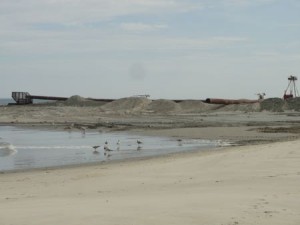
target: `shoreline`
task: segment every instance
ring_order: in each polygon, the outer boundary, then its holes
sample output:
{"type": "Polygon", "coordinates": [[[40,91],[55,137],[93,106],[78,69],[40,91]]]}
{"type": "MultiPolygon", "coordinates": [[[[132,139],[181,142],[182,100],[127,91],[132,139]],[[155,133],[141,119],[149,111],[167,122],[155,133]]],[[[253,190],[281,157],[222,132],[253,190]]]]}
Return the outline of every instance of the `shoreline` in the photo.
{"type": "MultiPolygon", "coordinates": [[[[151,156],[141,156],[124,159],[115,159],[104,161],[90,162],[56,166],[22,169],[5,170],[0,172],[0,174],[13,173],[21,173],[42,170],[42,171],[47,170],[64,169],[80,167],[88,167],[100,164],[122,163],[128,161],[137,161],[160,157],[167,157],[172,154],[176,155],[183,154],[192,154],[198,152],[215,152],[224,151],[223,149],[233,148],[240,146],[251,146],[266,144],[276,142],[285,142],[299,139],[299,135],[287,134],[286,133],[280,134],[271,134],[258,132],[256,127],[245,127],[241,126],[239,127],[208,127],[192,128],[150,129],[152,128],[144,129],[129,129],[120,131],[113,129],[106,129],[106,133],[115,132],[123,132],[140,135],[159,137],[179,138],[188,140],[189,139],[193,139],[214,140],[223,142],[229,144],[213,148],[203,148],[199,149],[196,147],[190,150],[178,152],[165,153],[151,156]],[[226,131],[226,136],[223,135],[226,131]]],[[[27,123],[25,124],[7,124],[7,126],[22,127],[30,129],[57,130],[64,131],[65,124],[59,126],[53,127],[53,125],[37,124],[27,123]]],[[[97,129],[88,129],[94,131],[97,129]]],[[[79,132],[76,128],[75,131],[79,132]]],[[[1,123],[0,126],[4,126],[1,123]]]]}
{"type": "Polygon", "coordinates": [[[236,141],[242,145],[214,150],[174,153],[161,156],[69,167],[49,169],[38,169],[22,172],[0,173],[0,216],[2,224],[63,225],[67,224],[78,225],[84,224],[95,225],[101,224],[114,225],[118,224],[127,225],[139,224],[146,225],[158,224],[189,225],[207,224],[224,225],[280,225],[284,224],[295,225],[300,224],[300,189],[300,141],[299,112],[268,113],[214,112],[189,115],[149,115],[107,114],[96,107],[87,108],[81,107],[59,107],[55,108],[39,107],[22,107],[15,111],[1,109],[0,123],[9,123],[14,126],[22,125],[37,127],[41,124],[46,125],[44,129],[55,128],[61,129],[75,122],[80,125],[90,125],[96,129],[108,131],[122,131],[141,134],[185,138],[197,138],[236,141]]]}
{"type": "Polygon", "coordinates": [[[0,174],[5,174],[24,173],[39,172],[57,170],[71,169],[82,168],[86,168],[104,165],[109,165],[127,163],[133,163],[142,161],[153,160],[161,158],[168,158],[177,157],[184,156],[182,157],[188,156],[192,156],[196,154],[199,155],[214,154],[217,152],[222,152],[227,150],[230,148],[239,147],[237,146],[225,146],[227,147],[206,148],[198,149],[196,148],[191,150],[176,152],[167,153],[158,155],[144,156],[135,157],[122,159],[118,159],[106,161],[91,162],[85,163],[73,164],[56,166],[46,167],[35,168],[25,169],[20,169],[0,171],[0,174]]]}
{"type": "MultiPolygon", "coordinates": [[[[185,145],[180,150],[178,149],[172,152],[168,151],[149,155],[146,153],[143,155],[134,155],[129,158],[125,158],[121,159],[119,158],[113,159],[109,159],[97,161],[67,164],[63,165],[45,166],[29,168],[21,168],[5,170],[0,171],[1,174],[8,173],[17,173],[34,171],[39,170],[47,170],[68,168],[79,167],[84,167],[91,166],[99,164],[105,164],[122,162],[129,161],[137,161],[159,157],[163,157],[174,154],[186,154],[196,152],[218,151],[229,146],[233,146],[233,144],[225,143],[216,144],[216,147],[210,146],[196,146],[190,147],[185,145]]],[[[128,134],[141,136],[143,138],[154,136],[153,137],[172,139],[174,138],[169,135],[165,134],[166,135],[148,135],[140,131],[139,132],[130,130],[124,131],[107,131],[106,134],[113,133],[122,133],[124,132],[128,134]]],[[[27,128],[30,132],[30,129],[35,130],[39,130],[56,131],[57,129],[50,126],[32,126],[32,124],[27,124],[26,126],[20,125],[9,125],[18,128],[27,128]]],[[[86,132],[95,132],[95,129],[91,129],[86,132]]],[[[185,137],[183,141],[185,140],[189,140],[190,138],[185,137]]],[[[176,139],[172,140],[177,143],[176,139]]],[[[58,129],[60,131],[63,131],[63,129],[58,129]]],[[[197,140],[192,138],[190,140],[197,140]]],[[[206,139],[210,142],[211,140],[206,139]]],[[[79,132],[78,130],[74,132],[79,132]]],[[[205,138],[201,140],[206,140],[205,138]]],[[[163,146],[162,149],[163,151],[163,146]]]]}

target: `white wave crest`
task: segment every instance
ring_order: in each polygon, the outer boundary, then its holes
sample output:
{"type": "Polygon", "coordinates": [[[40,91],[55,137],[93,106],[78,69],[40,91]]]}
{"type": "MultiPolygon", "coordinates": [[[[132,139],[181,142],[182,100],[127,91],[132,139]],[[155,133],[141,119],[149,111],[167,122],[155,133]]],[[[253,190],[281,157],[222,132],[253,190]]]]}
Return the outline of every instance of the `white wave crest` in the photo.
{"type": "Polygon", "coordinates": [[[11,156],[17,153],[17,151],[14,145],[13,145],[9,143],[1,143],[0,146],[0,157],[11,156]]]}

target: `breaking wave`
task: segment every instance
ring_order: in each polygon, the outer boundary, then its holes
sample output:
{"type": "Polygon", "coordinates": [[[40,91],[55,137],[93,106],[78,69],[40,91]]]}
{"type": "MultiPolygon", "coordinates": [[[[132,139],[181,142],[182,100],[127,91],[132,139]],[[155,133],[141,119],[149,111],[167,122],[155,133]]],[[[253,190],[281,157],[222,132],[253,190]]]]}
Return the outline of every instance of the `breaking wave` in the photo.
{"type": "Polygon", "coordinates": [[[0,142],[0,157],[4,157],[13,155],[17,153],[17,151],[14,145],[11,144],[6,142],[0,142]]]}

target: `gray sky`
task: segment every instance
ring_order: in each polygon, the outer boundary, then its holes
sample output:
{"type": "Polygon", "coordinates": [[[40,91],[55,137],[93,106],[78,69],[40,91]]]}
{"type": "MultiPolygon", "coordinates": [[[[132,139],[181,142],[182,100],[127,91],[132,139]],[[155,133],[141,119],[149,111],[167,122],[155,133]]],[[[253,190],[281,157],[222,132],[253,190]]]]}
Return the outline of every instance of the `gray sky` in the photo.
{"type": "Polygon", "coordinates": [[[256,98],[255,93],[266,92],[267,97],[281,97],[288,83],[287,76],[300,74],[300,1],[294,0],[144,0],[0,0],[0,97],[10,97],[12,91],[27,91],[35,95],[65,96],[80,95],[84,97],[105,98],[118,98],[141,94],[150,94],[151,98],[204,99],[209,97],[232,98],[256,98]]]}

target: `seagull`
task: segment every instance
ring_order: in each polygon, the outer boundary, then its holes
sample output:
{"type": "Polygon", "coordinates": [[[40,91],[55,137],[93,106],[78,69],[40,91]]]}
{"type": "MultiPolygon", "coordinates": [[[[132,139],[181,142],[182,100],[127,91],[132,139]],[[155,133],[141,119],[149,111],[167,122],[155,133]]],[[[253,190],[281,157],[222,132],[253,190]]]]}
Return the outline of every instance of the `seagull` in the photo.
{"type": "Polygon", "coordinates": [[[178,145],[181,146],[182,146],[182,139],[177,139],[178,145]]]}
{"type": "Polygon", "coordinates": [[[71,126],[67,126],[63,129],[67,130],[71,130],[73,128],[71,126]]]}
{"type": "Polygon", "coordinates": [[[142,141],[138,140],[137,141],[138,146],[139,145],[143,143],[142,141]]]}
{"type": "Polygon", "coordinates": [[[114,150],[107,148],[109,147],[105,145],[104,148],[105,151],[112,151],[114,150]]]}
{"type": "Polygon", "coordinates": [[[101,147],[97,145],[98,146],[93,146],[91,147],[95,149],[94,150],[93,153],[99,153],[97,150],[97,148],[101,147]]]}
{"type": "Polygon", "coordinates": [[[117,149],[119,152],[120,148],[120,140],[118,140],[116,144],[117,144],[117,149]]]}
{"type": "Polygon", "coordinates": [[[104,155],[108,158],[112,155],[110,154],[105,152],[104,155]]]}
{"type": "Polygon", "coordinates": [[[108,158],[112,155],[108,153],[111,151],[112,151],[114,150],[110,149],[106,146],[104,146],[104,156],[108,156],[106,157],[108,158]]]}
{"type": "Polygon", "coordinates": [[[84,127],[80,127],[80,129],[83,135],[85,135],[86,131],[86,128],[84,127]]]}

